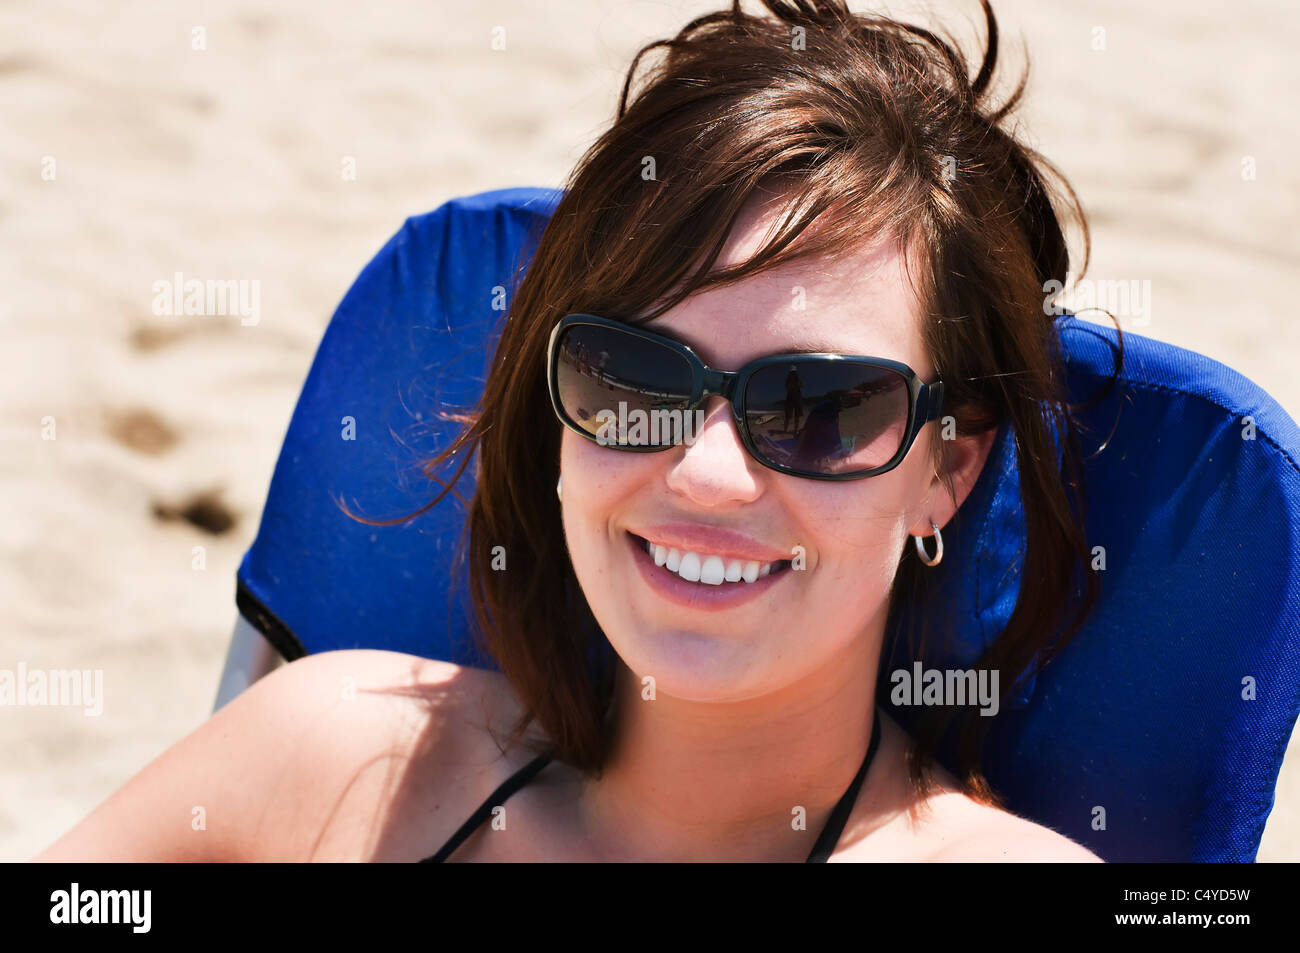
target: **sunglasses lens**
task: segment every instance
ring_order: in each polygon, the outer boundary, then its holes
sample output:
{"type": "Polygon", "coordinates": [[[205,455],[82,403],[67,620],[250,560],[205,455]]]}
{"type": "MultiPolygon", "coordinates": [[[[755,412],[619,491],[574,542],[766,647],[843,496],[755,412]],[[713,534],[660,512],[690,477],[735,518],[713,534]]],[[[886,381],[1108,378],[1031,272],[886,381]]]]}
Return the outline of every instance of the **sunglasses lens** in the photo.
{"type": "Polygon", "coordinates": [[[569,420],[606,445],[633,447],[669,446],[682,441],[679,433],[691,395],[693,378],[690,366],[681,354],[657,342],[615,328],[577,324],[565,329],[556,345],[555,380],[561,406],[569,420]]]}
{"type": "Polygon", "coordinates": [[[830,475],[860,472],[880,467],[893,458],[902,446],[911,398],[905,377],[895,371],[845,360],[841,361],[798,361],[762,367],[750,377],[745,397],[746,422],[757,451],[773,463],[804,472],[830,475]]]}

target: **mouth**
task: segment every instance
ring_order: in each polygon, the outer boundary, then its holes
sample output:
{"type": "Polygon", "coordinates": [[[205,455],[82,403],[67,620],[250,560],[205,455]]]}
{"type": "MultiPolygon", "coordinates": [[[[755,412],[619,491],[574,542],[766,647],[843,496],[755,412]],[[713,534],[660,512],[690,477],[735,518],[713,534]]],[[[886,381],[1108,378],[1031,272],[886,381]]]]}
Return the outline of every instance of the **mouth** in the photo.
{"type": "Polygon", "coordinates": [[[756,599],[792,575],[790,559],[766,563],[728,558],[713,554],[685,551],[657,545],[642,537],[629,532],[626,536],[641,575],[654,590],[671,601],[691,608],[716,610],[730,608],[756,599]]]}
{"type": "Polygon", "coordinates": [[[754,584],[758,579],[789,569],[791,560],[767,562],[739,559],[699,552],[683,550],[653,543],[643,537],[630,533],[630,537],[641,546],[654,561],[656,566],[676,575],[688,582],[703,585],[754,584]]]}

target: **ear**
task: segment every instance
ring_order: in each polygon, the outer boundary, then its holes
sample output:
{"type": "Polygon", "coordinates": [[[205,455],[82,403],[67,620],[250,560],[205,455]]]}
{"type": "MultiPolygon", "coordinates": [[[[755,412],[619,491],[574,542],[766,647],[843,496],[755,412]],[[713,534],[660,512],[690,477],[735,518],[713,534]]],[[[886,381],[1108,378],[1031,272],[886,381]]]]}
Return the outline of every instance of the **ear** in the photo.
{"type": "MultiPolygon", "coordinates": [[[[997,434],[997,428],[992,428],[982,433],[947,440],[947,460],[955,495],[955,503],[939,474],[932,473],[926,492],[920,503],[917,519],[909,530],[912,535],[926,537],[933,535],[932,522],[942,529],[965,501],[978,479],[986,462],[997,434]]],[[[936,428],[931,439],[940,439],[936,428]]]]}

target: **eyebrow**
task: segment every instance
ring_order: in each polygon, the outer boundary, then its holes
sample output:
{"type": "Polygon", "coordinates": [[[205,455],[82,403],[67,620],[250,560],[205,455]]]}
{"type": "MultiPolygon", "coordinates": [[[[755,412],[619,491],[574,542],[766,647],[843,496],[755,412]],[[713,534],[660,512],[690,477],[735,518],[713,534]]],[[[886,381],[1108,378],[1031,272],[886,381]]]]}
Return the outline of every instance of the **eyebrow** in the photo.
{"type": "MultiPolygon", "coordinates": [[[[823,340],[815,340],[804,346],[790,346],[766,352],[750,360],[755,360],[770,356],[826,353],[845,354],[859,354],[859,351],[847,350],[834,346],[823,340]]],[[[639,314],[625,320],[632,325],[662,335],[687,346],[703,357],[704,351],[695,343],[667,330],[646,322],[639,314]]],[[[712,365],[711,361],[705,361],[712,365]]]]}

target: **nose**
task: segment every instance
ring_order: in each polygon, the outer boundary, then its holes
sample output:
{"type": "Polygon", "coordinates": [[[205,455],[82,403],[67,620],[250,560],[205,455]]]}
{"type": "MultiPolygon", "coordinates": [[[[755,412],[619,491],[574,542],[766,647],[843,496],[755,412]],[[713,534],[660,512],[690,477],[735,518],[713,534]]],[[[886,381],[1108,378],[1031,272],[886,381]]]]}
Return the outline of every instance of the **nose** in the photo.
{"type": "Polygon", "coordinates": [[[705,421],[668,471],[667,482],[670,489],[702,507],[717,507],[731,504],[752,502],[762,493],[761,479],[755,470],[759,465],[747,452],[737,430],[729,404],[719,396],[708,399],[702,409],[705,421]]]}

